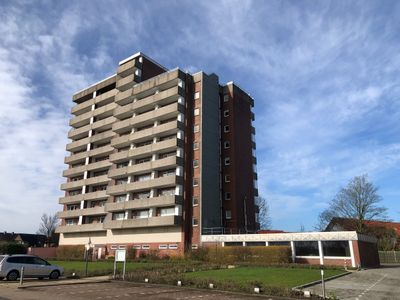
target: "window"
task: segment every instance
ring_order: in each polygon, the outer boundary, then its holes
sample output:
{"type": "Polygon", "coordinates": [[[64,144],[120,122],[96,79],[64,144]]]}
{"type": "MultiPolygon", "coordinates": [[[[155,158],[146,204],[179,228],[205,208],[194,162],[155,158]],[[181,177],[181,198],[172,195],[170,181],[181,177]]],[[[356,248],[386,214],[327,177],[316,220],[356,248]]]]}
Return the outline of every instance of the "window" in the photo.
{"type": "Polygon", "coordinates": [[[228,96],[230,95],[225,94],[227,95],[224,95],[223,101],[226,102],[228,102],[230,97],[228,96]]]}
{"type": "Polygon", "coordinates": [[[200,127],[198,126],[200,125],[197,125],[193,126],[193,131],[194,133],[199,132],[200,127]]]}
{"type": "Polygon", "coordinates": [[[230,157],[226,157],[224,160],[224,164],[226,165],[230,165],[230,157]]]}
{"type": "Polygon", "coordinates": [[[246,246],[264,246],[265,248],[266,244],[265,242],[264,242],[246,242],[246,246]]]}
{"type": "Polygon", "coordinates": [[[200,97],[200,92],[195,92],[194,95],[194,99],[199,99],[200,97]]]}
{"type": "Polygon", "coordinates": [[[223,117],[228,117],[229,115],[229,110],[224,110],[223,115],[225,116],[223,117]]]}
{"type": "Polygon", "coordinates": [[[150,246],[148,245],[142,245],[142,250],[149,250],[150,248],[150,246]]]}
{"type": "Polygon", "coordinates": [[[158,192],[158,196],[171,196],[175,195],[175,188],[165,188],[163,189],[159,189],[158,192]]]}
{"type": "Polygon", "coordinates": [[[198,226],[198,219],[196,218],[192,218],[192,225],[194,226],[198,226]]]}
{"type": "Polygon", "coordinates": [[[108,171],[106,170],[101,171],[93,172],[92,177],[96,177],[106,175],[108,174],[108,171]]]}
{"type": "Polygon", "coordinates": [[[135,163],[135,164],[139,164],[151,161],[151,157],[152,159],[151,155],[150,157],[141,158],[136,160],[135,163]]]}
{"type": "Polygon", "coordinates": [[[92,186],[91,188],[92,192],[103,191],[103,190],[107,190],[107,185],[101,185],[97,186],[92,186]]]}
{"type": "Polygon", "coordinates": [[[160,137],[159,141],[163,141],[171,139],[175,139],[176,137],[176,136],[174,133],[173,135],[163,136],[165,137],[160,137]]]}
{"type": "Polygon", "coordinates": [[[225,175],[225,182],[228,183],[229,183],[231,179],[230,176],[231,175],[225,175]]]}
{"type": "Polygon", "coordinates": [[[150,191],[142,191],[144,192],[134,193],[132,195],[132,199],[143,199],[150,198],[150,191]]]}
{"type": "Polygon", "coordinates": [[[198,206],[199,205],[199,201],[198,197],[193,197],[192,200],[192,205],[194,206],[198,206]]]}
{"type": "Polygon", "coordinates": [[[141,249],[141,245],[135,245],[131,248],[138,250],[140,250],[141,249]]]}
{"type": "Polygon", "coordinates": [[[153,140],[149,140],[147,141],[146,141],[138,143],[134,146],[139,147],[140,147],[148,145],[153,143],[153,140]]]}
{"type": "Polygon", "coordinates": [[[296,241],[295,244],[295,248],[296,256],[319,256],[319,252],[318,243],[317,241],[296,241]]]}
{"type": "Polygon", "coordinates": [[[230,148],[230,142],[229,141],[225,141],[224,144],[224,149],[226,149],[230,148]]]}
{"type": "Polygon", "coordinates": [[[290,242],[280,241],[271,241],[273,242],[268,242],[268,245],[271,246],[290,246],[290,242]]]}
{"type": "Polygon", "coordinates": [[[197,250],[198,248],[198,244],[192,244],[192,247],[190,247],[194,250],[197,250]]]}
{"type": "Polygon", "coordinates": [[[116,182],[115,180],[116,185],[120,185],[125,184],[128,182],[128,178],[126,177],[124,178],[116,179],[116,182]]]}
{"type": "Polygon", "coordinates": [[[79,205],[75,204],[71,205],[67,205],[67,210],[70,211],[74,210],[79,209],[79,205]]]}
{"type": "Polygon", "coordinates": [[[164,250],[168,249],[168,245],[164,244],[160,245],[159,244],[159,248],[160,250],[164,250]]]}
{"type": "Polygon", "coordinates": [[[193,186],[198,186],[199,185],[199,181],[198,178],[193,178],[193,186]]]}
{"type": "Polygon", "coordinates": [[[134,181],[137,182],[146,181],[151,179],[151,173],[147,173],[147,174],[136,175],[134,178],[134,181]]]}
{"type": "Polygon", "coordinates": [[[226,210],[225,215],[226,219],[229,220],[232,218],[231,211],[230,210],[226,210]]]}
{"type": "Polygon", "coordinates": [[[229,125],[225,125],[224,128],[224,132],[226,133],[230,132],[230,128],[229,125]]]}
{"type": "Polygon", "coordinates": [[[76,176],[78,177],[73,177],[69,180],[73,182],[75,181],[78,181],[83,179],[83,176],[76,176]]]}
{"type": "Polygon", "coordinates": [[[194,109],[194,116],[199,116],[200,112],[199,108],[195,108],[197,109],[194,109]]]}
{"type": "Polygon", "coordinates": [[[128,195],[125,194],[123,195],[119,195],[115,196],[114,201],[114,202],[118,203],[123,202],[126,200],[126,196],[128,195]]]}
{"type": "Polygon", "coordinates": [[[231,193],[230,192],[226,192],[225,195],[225,200],[231,200],[231,193]]]}
{"type": "Polygon", "coordinates": [[[124,245],[119,245],[119,249],[126,249],[126,246],[124,245]]]}
{"type": "Polygon", "coordinates": [[[110,249],[114,250],[118,249],[118,246],[116,245],[111,245],[110,249]]]}
{"type": "Polygon", "coordinates": [[[78,190],[69,191],[68,195],[71,196],[73,196],[81,194],[82,191],[80,189],[78,190]]]}
{"type": "Polygon", "coordinates": [[[132,219],[138,219],[149,218],[149,210],[139,210],[135,211],[132,211],[132,219]]]}
{"type": "Polygon", "coordinates": [[[160,211],[160,216],[171,216],[175,215],[175,207],[168,207],[166,208],[161,208],[160,211]]]}
{"type": "Polygon", "coordinates": [[[322,241],[324,256],[331,257],[350,257],[349,241],[322,241]]]}
{"type": "Polygon", "coordinates": [[[176,244],[170,244],[169,243],[168,248],[174,250],[178,249],[178,245],[176,244]]]}
{"type": "Polygon", "coordinates": [[[193,159],[193,167],[196,168],[199,166],[199,162],[196,158],[194,161],[193,159]]]}
{"type": "Polygon", "coordinates": [[[194,142],[193,145],[193,149],[195,150],[199,149],[199,142],[194,142]]]}
{"type": "Polygon", "coordinates": [[[67,226],[72,225],[77,225],[78,223],[78,219],[65,219],[65,222],[67,226]]]}
{"type": "Polygon", "coordinates": [[[225,242],[224,244],[226,247],[231,246],[237,247],[238,246],[243,246],[243,242],[225,242]]]}
{"type": "Polygon", "coordinates": [[[116,165],[117,169],[121,168],[126,167],[129,165],[129,162],[122,162],[124,163],[119,163],[116,165]]]}
{"type": "Polygon", "coordinates": [[[99,157],[94,159],[95,163],[96,162],[104,161],[109,159],[109,156],[105,156],[103,157],[99,157]]]}
{"type": "Polygon", "coordinates": [[[166,157],[176,156],[176,151],[171,151],[173,152],[170,152],[159,154],[159,159],[168,158],[166,157]]]}
{"type": "Polygon", "coordinates": [[[113,220],[123,220],[125,217],[125,213],[123,212],[119,213],[114,213],[113,216],[113,220]]]}
{"type": "Polygon", "coordinates": [[[172,176],[176,174],[176,169],[169,169],[167,170],[159,171],[158,173],[158,177],[172,176]]]}

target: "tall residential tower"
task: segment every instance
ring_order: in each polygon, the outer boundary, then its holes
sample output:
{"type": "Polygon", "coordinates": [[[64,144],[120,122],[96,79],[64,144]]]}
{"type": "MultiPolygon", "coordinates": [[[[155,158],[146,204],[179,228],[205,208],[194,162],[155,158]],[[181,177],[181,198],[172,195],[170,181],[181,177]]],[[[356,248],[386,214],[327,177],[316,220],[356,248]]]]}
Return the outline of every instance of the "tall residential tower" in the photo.
{"type": "Polygon", "coordinates": [[[145,251],[156,249],[165,254],[176,254],[201,246],[201,234],[253,232],[258,229],[256,204],[257,186],[254,128],[253,99],[234,83],[220,84],[217,75],[201,72],[190,74],[179,69],[168,70],[140,52],[118,63],[117,73],[75,94],[72,99],[76,104],[72,109],[71,129],[68,134],[71,141],[66,148],[71,154],[64,159],[69,168],[62,173],[68,179],[61,187],[66,195],[58,200],[64,209],[58,215],[63,221],[56,231],[60,233],[60,245],[84,245],[91,241],[99,257],[111,253],[116,249],[131,247],[145,251]]]}

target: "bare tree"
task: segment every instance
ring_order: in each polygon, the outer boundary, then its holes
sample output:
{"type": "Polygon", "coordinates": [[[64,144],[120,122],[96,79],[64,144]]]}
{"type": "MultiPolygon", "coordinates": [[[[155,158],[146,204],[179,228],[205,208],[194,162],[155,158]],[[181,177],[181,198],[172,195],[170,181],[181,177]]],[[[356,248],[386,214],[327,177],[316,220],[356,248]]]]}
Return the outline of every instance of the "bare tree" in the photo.
{"type": "Polygon", "coordinates": [[[328,208],[319,215],[319,223],[316,227],[321,230],[325,229],[333,217],[351,218],[356,220],[356,231],[363,232],[363,220],[387,220],[387,208],[378,205],[382,199],[377,193],[378,188],[368,181],[368,175],[355,176],[348,184],[346,187],[340,189],[340,190],[330,202],[328,208]]]}
{"type": "Polygon", "coordinates": [[[256,200],[256,205],[258,205],[259,209],[259,218],[260,228],[263,229],[271,229],[272,223],[270,214],[270,210],[269,205],[266,199],[262,197],[257,197],[256,200]]]}
{"type": "Polygon", "coordinates": [[[46,215],[48,214],[44,213],[41,218],[41,221],[39,229],[36,234],[41,234],[46,236],[47,241],[48,245],[50,241],[54,234],[55,230],[57,227],[59,223],[59,218],[58,220],[57,214],[51,215],[52,214],[46,215]]]}

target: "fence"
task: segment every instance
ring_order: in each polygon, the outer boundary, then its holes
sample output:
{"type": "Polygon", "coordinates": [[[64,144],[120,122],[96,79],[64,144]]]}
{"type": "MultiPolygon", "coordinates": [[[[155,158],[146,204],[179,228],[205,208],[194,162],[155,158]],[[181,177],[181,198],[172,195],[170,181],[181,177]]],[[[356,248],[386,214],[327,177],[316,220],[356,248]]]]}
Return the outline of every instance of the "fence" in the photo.
{"type": "Polygon", "coordinates": [[[382,263],[389,263],[400,264],[400,251],[379,251],[379,256],[381,264],[382,263]]]}

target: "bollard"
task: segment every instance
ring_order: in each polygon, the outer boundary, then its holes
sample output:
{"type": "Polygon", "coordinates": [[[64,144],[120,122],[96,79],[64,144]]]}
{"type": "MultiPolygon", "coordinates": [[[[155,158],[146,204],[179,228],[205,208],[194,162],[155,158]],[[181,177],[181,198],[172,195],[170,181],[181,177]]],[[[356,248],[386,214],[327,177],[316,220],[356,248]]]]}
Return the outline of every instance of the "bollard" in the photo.
{"type": "Polygon", "coordinates": [[[23,283],[24,271],[24,267],[21,267],[20,278],[20,284],[22,287],[23,283]]]}
{"type": "Polygon", "coordinates": [[[150,282],[149,281],[148,277],[147,279],[146,277],[144,281],[146,282],[144,283],[146,283],[150,282]]]}
{"type": "Polygon", "coordinates": [[[182,286],[182,282],[180,281],[178,281],[177,284],[177,286],[182,286]]]}
{"type": "Polygon", "coordinates": [[[213,283],[209,283],[209,288],[212,289],[214,288],[214,284],[213,283]]]}
{"type": "Polygon", "coordinates": [[[258,294],[260,293],[260,288],[258,287],[254,287],[254,292],[258,294]]]}

